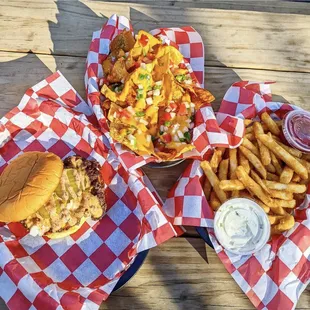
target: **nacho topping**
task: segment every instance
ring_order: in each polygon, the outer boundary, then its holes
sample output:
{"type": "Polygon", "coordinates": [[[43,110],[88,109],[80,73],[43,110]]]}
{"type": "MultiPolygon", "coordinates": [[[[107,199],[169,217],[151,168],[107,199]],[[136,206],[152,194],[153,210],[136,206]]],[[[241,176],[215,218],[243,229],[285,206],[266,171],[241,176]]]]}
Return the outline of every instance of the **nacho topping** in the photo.
{"type": "Polygon", "coordinates": [[[210,92],[196,86],[184,62],[183,56],[175,47],[164,44],[158,39],[144,31],[140,31],[135,40],[130,31],[124,31],[111,42],[111,53],[103,63],[103,69],[105,76],[105,83],[102,87],[101,92],[106,98],[101,107],[107,112],[107,117],[110,123],[110,134],[117,141],[123,144],[140,155],[154,155],[163,160],[171,160],[187,151],[191,150],[195,147],[191,143],[192,137],[191,130],[194,126],[195,113],[203,104],[210,103],[214,98],[210,92]]]}

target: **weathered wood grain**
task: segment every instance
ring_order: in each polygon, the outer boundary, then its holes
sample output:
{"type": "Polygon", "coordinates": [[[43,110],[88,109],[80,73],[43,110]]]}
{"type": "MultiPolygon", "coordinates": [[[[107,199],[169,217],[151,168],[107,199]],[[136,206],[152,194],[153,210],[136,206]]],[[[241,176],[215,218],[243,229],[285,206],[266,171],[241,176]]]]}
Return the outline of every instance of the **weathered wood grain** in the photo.
{"type": "Polygon", "coordinates": [[[32,51],[38,53],[80,56],[86,55],[93,31],[98,29],[112,13],[117,13],[130,17],[136,30],[143,29],[149,30],[159,27],[190,25],[196,28],[202,36],[206,49],[206,64],[212,66],[225,66],[239,68],[252,68],[306,72],[310,72],[310,16],[306,15],[232,10],[209,9],[173,7],[169,6],[164,7],[136,4],[131,4],[104,2],[95,2],[87,0],[76,2],[60,0],[56,2],[45,0],[36,1],[0,0],[0,29],[1,41],[0,50],[25,52],[32,51]]]}
{"type": "MultiPolygon", "coordinates": [[[[230,10],[254,11],[263,12],[281,13],[294,14],[299,14],[306,15],[310,14],[310,7],[308,3],[301,2],[295,1],[268,0],[262,1],[245,0],[241,1],[231,0],[226,1],[202,0],[158,0],[155,2],[152,0],[127,0],[126,3],[144,4],[160,6],[184,7],[187,8],[208,8],[230,10]]],[[[125,2],[120,0],[112,0],[109,2],[125,2]]]]}
{"type": "MultiPolygon", "coordinates": [[[[109,309],[130,310],[143,309],[148,310],[167,309],[171,310],[188,309],[210,309],[214,310],[227,309],[254,309],[251,303],[228,273],[212,249],[205,245],[201,239],[193,238],[177,238],[169,241],[151,250],[144,264],[133,279],[127,283],[125,287],[113,294],[106,302],[101,305],[101,309],[109,309]],[[205,261],[208,260],[209,264],[205,261]]],[[[301,296],[296,309],[309,309],[310,299],[309,291],[305,291],[301,296]]],[[[7,309],[5,305],[0,300],[0,310],[7,309]]]]}
{"type": "MultiPolygon", "coordinates": [[[[26,90],[46,77],[56,70],[59,69],[84,99],[85,97],[85,92],[83,79],[85,67],[85,58],[77,57],[41,55],[21,53],[4,52],[0,52],[0,85],[1,89],[0,96],[0,117],[17,105],[26,90]]],[[[260,81],[269,80],[273,80],[278,82],[272,85],[273,94],[275,94],[274,101],[284,101],[301,106],[305,109],[310,110],[310,89],[308,86],[310,83],[310,74],[304,73],[283,72],[263,70],[240,69],[236,69],[217,67],[205,67],[206,88],[210,90],[215,96],[214,109],[217,110],[222,99],[225,93],[231,84],[242,79],[247,81],[247,79],[260,81]]]]}

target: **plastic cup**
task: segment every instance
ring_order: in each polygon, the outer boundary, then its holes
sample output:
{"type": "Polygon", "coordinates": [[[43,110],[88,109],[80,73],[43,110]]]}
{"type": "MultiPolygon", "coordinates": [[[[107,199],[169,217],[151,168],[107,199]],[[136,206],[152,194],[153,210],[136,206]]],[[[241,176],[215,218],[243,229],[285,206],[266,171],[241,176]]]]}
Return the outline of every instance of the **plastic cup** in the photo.
{"type": "Polygon", "coordinates": [[[260,250],[268,241],[270,237],[270,223],[267,215],[261,207],[257,203],[250,199],[244,198],[233,198],[223,203],[216,213],[214,221],[214,225],[215,235],[220,244],[227,250],[235,254],[244,255],[250,255],[260,250]]]}

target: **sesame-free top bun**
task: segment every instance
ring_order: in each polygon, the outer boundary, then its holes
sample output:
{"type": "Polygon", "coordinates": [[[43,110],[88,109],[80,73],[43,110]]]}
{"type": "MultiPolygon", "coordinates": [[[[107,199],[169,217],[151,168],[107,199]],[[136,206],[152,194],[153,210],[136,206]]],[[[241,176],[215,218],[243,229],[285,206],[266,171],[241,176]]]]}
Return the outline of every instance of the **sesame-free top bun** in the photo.
{"type": "Polygon", "coordinates": [[[51,153],[33,152],[27,152],[12,161],[4,170],[0,177],[0,221],[5,222],[17,222],[25,219],[36,212],[47,202],[58,185],[63,171],[63,162],[59,157],[51,153]]]}

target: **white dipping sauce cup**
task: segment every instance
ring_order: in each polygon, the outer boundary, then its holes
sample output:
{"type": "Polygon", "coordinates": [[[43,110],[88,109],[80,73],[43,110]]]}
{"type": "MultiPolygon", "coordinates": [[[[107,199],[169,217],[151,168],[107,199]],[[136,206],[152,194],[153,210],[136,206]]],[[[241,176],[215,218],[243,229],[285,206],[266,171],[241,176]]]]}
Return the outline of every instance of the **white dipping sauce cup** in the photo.
{"type": "Polygon", "coordinates": [[[227,250],[235,254],[244,255],[250,255],[260,250],[268,241],[270,237],[270,223],[267,215],[261,207],[257,203],[250,199],[244,198],[235,198],[225,201],[217,211],[214,220],[214,225],[215,235],[220,244],[227,250]]]}

